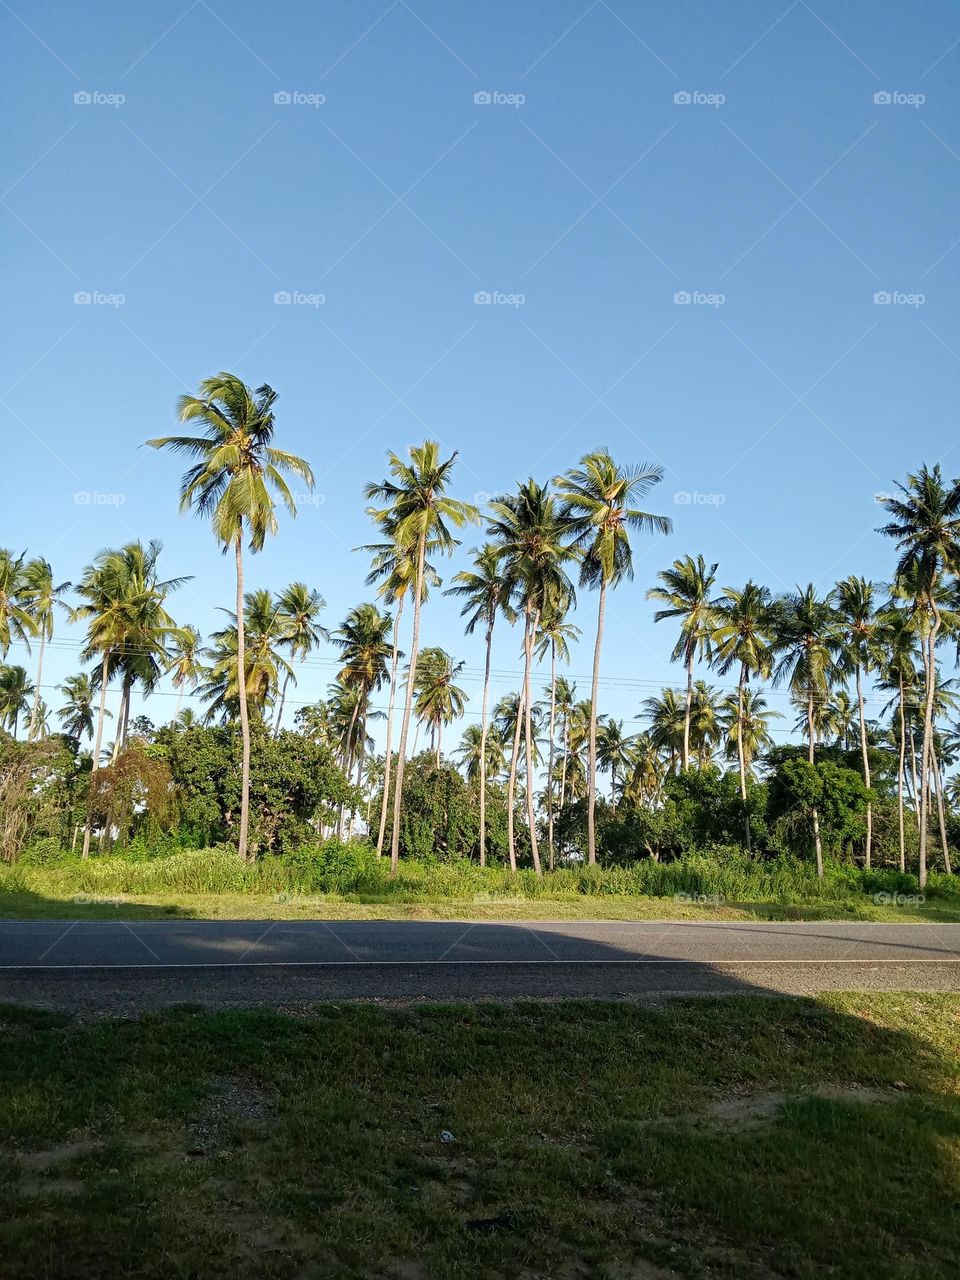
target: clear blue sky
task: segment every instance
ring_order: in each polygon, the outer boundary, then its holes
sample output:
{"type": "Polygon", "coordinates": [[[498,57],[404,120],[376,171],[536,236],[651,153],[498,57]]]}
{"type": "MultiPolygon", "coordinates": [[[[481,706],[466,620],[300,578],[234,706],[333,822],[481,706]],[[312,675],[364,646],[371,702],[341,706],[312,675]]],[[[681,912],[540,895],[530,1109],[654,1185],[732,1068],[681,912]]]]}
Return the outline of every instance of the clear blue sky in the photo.
{"type": "MultiPolygon", "coordinates": [[[[248,566],[251,587],[304,579],[327,597],[330,626],[365,597],[363,483],[385,473],[385,452],[431,436],[461,453],[455,490],[468,499],[565,470],[588,448],[604,443],[624,462],[661,461],[667,474],[650,504],[675,518],[675,535],[637,545],[637,581],[618,590],[610,609],[601,710],[632,721],[643,696],[680,675],[667,661],[673,635],[655,626],[644,593],[659,567],[686,551],[720,561],[721,584],[757,577],[779,591],[812,579],[824,588],[851,571],[886,579],[892,551],[873,530],[882,515],[873,497],[924,460],[960,471],[956,416],[960,381],[960,112],[960,8],[940,2],[645,4],[618,0],[252,2],[157,0],[148,5],[13,0],[0,6],[5,116],[17,122],[3,149],[5,342],[0,350],[4,479],[3,544],[49,556],[59,578],[76,578],[98,549],[137,536],[162,538],[164,570],[195,575],[171,608],[207,631],[231,602],[232,570],[202,523],[176,514],[179,462],[139,446],[173,427],[175,398],[223,367],[278,389],[278,441],[313,463],[319,496],[248,566]],[[474,303],[478,291],[525,296],[522,305],[474,303]],[[279,291],[325,296],[322,305],[274,303],[279,291]],[[876,292],[925,296],[922,305],[874,303],[876,292]],[[122,305],[74,303],[80,292],[125,296],[122,305]],[[725,296],[722,304],[674,302],[677,292],[725,296]],[[475,93],[525,96],[479,105],[475,93]],[[275,103],[279,93],[326,101],[275,103]],[[875,103],[879,93],[926,99],[875,103]]],[[[480,639],[465,639],[454,603],[433,597],[423,635],[480,668],[480,639]]],[[[332,673],[329,649],[301,676],[296,701],[321,696],[332,673]]],[[[587,674],[596,600],[585,594],[577,617],[586,634],[571,671],[587,674]]],[[[47,669],[51,685],[76,668],[76,650],[57,647],[47,669]]],[[[503,671],[517,663],[519,638],[503,633],[494,664],[503,671]]],[[[157,696],[144,708],[158,722],[171,714],[171,698],[157,696]]]]}

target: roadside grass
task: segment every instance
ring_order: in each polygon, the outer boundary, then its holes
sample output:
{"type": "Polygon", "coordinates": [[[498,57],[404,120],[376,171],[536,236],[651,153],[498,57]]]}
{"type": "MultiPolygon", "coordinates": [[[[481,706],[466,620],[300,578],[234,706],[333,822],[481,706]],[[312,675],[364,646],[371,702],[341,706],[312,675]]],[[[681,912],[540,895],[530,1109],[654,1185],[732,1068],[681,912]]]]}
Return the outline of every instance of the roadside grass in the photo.
{"type": "Polygon", "coordinates": [[[672,1002],[658,1008],[599,1002],[499,1005],[323,1006],[299,1015],[263,1009],[211,1013],[185,1007],[130,1020],[92,1020],[0,1007],[0,1258],[9,1280],[141,1276],[434,1280],[448,1277],[762,1280],[843,1276],[845,1280],[939,1280],[960,1270],[960,995],[836,995],[817,1001],[752,996],[672,1002]]]}

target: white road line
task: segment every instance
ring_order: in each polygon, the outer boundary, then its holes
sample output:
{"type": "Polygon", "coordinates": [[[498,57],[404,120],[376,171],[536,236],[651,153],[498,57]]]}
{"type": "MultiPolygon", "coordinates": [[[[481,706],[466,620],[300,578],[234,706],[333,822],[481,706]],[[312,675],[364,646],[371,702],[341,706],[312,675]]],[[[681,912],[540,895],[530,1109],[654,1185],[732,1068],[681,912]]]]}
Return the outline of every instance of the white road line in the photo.
{"type": "Polygon", "coordinates": [[[771,960],[742,959],[738,960],[693,958],[683,959],[613,959],[609,958],[572,960],[550,959],[510,960],[365,960],[343,961],[277,961],[161,962],[156,964],[112,963],[62,965],[44,965],[37,962],[14,965],[0,965],[0,971],[27,970],[147,969],[260,968],[326,967],[335,968],[367,967],[488,966],[569,966],[625,965],[666,966],[697,965],[721,970],[728,967],[767,968],[789,965],[812,967],[866,965],[960,965],[960,956],[941,959],[913,958],[837,959],[787,959],[771,960]]]}

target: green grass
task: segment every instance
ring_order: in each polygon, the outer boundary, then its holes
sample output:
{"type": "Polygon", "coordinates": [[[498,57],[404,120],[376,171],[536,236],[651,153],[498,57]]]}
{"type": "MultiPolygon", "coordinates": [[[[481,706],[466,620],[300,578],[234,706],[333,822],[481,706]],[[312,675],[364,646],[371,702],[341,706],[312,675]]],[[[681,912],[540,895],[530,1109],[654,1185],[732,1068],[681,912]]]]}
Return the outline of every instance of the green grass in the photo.
{"type": "Polygon", "coordinates": [[[0,1010],[0,1272],[9,1280],[120,1275],[358,1280],[362,1277],[643,1277],[937,1280],[960,1273],[960,996],[835,996],[819,1002],[755,997],[677,1002],[658,1009],[607,1003],[321,1008],[300,1017],[262,1009],[208,1013],[184,1008],[130,1020],[93,1021],[9,1008],[0,1010]]]}

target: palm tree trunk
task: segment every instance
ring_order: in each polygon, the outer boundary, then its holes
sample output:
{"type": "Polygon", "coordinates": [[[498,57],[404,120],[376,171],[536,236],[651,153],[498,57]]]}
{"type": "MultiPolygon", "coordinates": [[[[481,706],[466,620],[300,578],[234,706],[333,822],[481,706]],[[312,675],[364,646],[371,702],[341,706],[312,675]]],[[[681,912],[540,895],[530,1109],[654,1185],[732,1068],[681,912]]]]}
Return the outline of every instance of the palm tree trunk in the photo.
{"type": "Polygon", "coordinates": [[[694,650],[692,644],[688,643],[687,648],[685,709],[684,720],[682,768],[685,773],[689,766],[690,734],[691,715],[692,707],[694,650]]]}
{"type": "Polygon", "coordinates": [[[945,866],[945,870],[948,875],[952,874],[951,862],[946,831],[943,797],[943,784],[942,773],[936,751],[932,750],[932,757],[933,775],[937,801],[940,837],[945,866]]]}
{"type": "Polygon", "coordinates": [[[508,785],[507,809],[508,847],[510,866],[512,871],[517,871],[516,847],[515,843],[514,818],[517,771],[521,731],[523,720],[524,694],[521,690],[517,703],[508,785]]]}
{"type": "Polygon", "coordinates": [[[540,860],[536,828],[533,761],[531,677],[532,656],[534,640],[539,618],[539,612],[527,615],[527,624],[524,642],[525,659],[524,670],[524,702],[526,778],[526,805],[532,857],[535,872],[538,877],[542,877],[542,868],[540,860]]]}
{"type": "Polygon", "coordinates": [[[919,806],[919,784],[917,772],[917,757],[914,726],[912,722],[909,729],[910,747],[910,774],[912,781],[912,788],[907,787],[913,809],[919,838],[920,825],[919,806]]]}
{"type": "MultiPolygon", "coordinates": [[[[360,703],[358,699],[354,704],[344,741],[342,759],[342,770],[348,782],[350,781],[355,753],[355,728],[358,716],[360,703]]],[[[347,837],[350,828],[345,829],[345,820],[347,812],[345,801],[340,807],[338,823],[338,838],[344,841],[347,837]]],[[[351,807],[349,827],[352,827],[353,811],[351,807]]]]}
{"type": "Polygon", "coordinates": [[[906,739],[904,702],[904,683],[902,673],[899,678],[899,717],[900,725],[899,748],[898,783],[899,858],[900,871],[905,873],[906,865],[904,819],[904,790],[906,739]]]}
{"type": "Polygon", "coordinates": [[[751,851],[751,833],[749,813],[747,809],[746,767],[744,740],[745,700],[745,693],[748,671],[745,663],[741,663],[740,678],[738,684],[738,717],[737,721],[738,731],[738,761],[740,785],[740,794],[743,807],[746,846],[747,852],[751,851]]]}
{"type": "Polygon", "coordinates": [[[285,676],[281,691],[281,698],[279,704],[278,711],[274,727],[274,738],[278,737],[280,732],[287,690],[292,674],[289,670],[285,676]]]}
{"type": "Polygon", "coordinates": [[[36,685],[28,732],[28,739],[33,740],[36,732],[41,696],[41,685],[46,638],[45,629],[41,631],[36,680],[36,685]]]}
{"type": "MultiPolygon", "coordinates": [[[[808,751],[808,760],[811,765],[815,765],[815,728],[813,690],[812,685],[808,687],[808,700],[807,711],[809,744],[808,751]]],[[[817,870],[818,878],[823,879],[824,871],[818,808],[814,805],[812,811],[817,870]]]]}
{"type": "Polygon", "coordinates": [[[589,735],[587,835],[589,865],[596,864],[595,815],[596,791],[596,761],[597,707],[600,661],[603,635],[606,589],[606,581],[602,579],[600,587],[597,630],[595,645],[592,678],[589,735]]]}
{"type": "Polygon", "coordinates": [[[390,682],[386,728],[384,777],[379,830],[377,844],[377,857],[382,855],[385,836],[391,776],[392,728],[396,697],[397,674],[399,658],[399,631],[405,595],[400,595],[397,600],[397,609],[394,622],[390,682]]]}
{"type": "Polygon", "coordinates": [[[569,709],[564,712],[563,743],[563,757],[561,771],[560,804],[561,812],[566,804],[566,788],[570,740],[569,709]]]}
{"type": "Polygon", "coordinates": [[[486,786],[487,764],[486,754],[488,701],[492,650],[492,639],[495,615],[492,615],[488,622],[486,633],[485,667],[481,715],[480,760],[479,795],[479,863],[481,867],[486,865],[486,786]]]}
{"type": "Polygon", "coordinates": [[[548,864],[550,872],[555,869],[553,791],[553,781],[555,754],[556,686],[556,642],[551,640],[551,670],[548,767],[546,789],[548,856],[548,864]]]}
{"type": "MultiPolygon", "coordinates": [[[[856,684],[859,712],[860,734],[864,778],[865,786],[869,789],[871,785],[871,778],[864,704],[861,667],[858,662],[856,669],[856,684]]],[[[866,814],[867,828],[865,850],[865,868],[871,868],[872,838],[872,802],[868,799],[866,814]]]]}
{"type": "MultiPolygon", "coordinates": [[[[109,660],[109,652],[105,651],[103,656],[101,670],[101,685],[96,739],[93,754],[91,774],[98,772],[105,715],[105,707],[109,660]]],[[[82,858],[89,858],[92,826],[89,799],[84,830],[84,839],[82,851],[82,858]]]]}
{"type": "Polygon", "coordinates": [[[423,586],[425,551],[425,532],[420,532],[417,551],[413,623],[405,703],[398,751],[393,812],[393,826],[391,836],[391,876],[398,874],[399,855],[400,821],[405,755],[413,698],[418,652],[421,605],[423,586]]]}
{"type": "Polygon", "coordinates": [[[185,682],[181,680],[179,687],[178,696],[175,710],[174,723],[176,723],[179,719],[184,694],[185,682]]]}
{"type": "Polygon", "coordinates": [[[927,879],[926,842],[928,821],[929,793],[929,765],[932,743],[933,711],[936,673],[935,668],[935,644],[940,625],[940,613],[934,602],[932,606],[934,617],[924,655],[924,663],[926,670],[926,693],[920,773],[920,816],[918,880],[921,890],[925,887],[927,879]]]}
{"type": "Polygon", "coordinates": [[[238,535],[235,544],[238,688],[242,743],[241,776],[241,808],[238,850],[241,860],[251,861],[248,855],[249,804],[251,743],[246,681],[245,654],[244,586],[242,550],[242,535],[238,535]]]}

